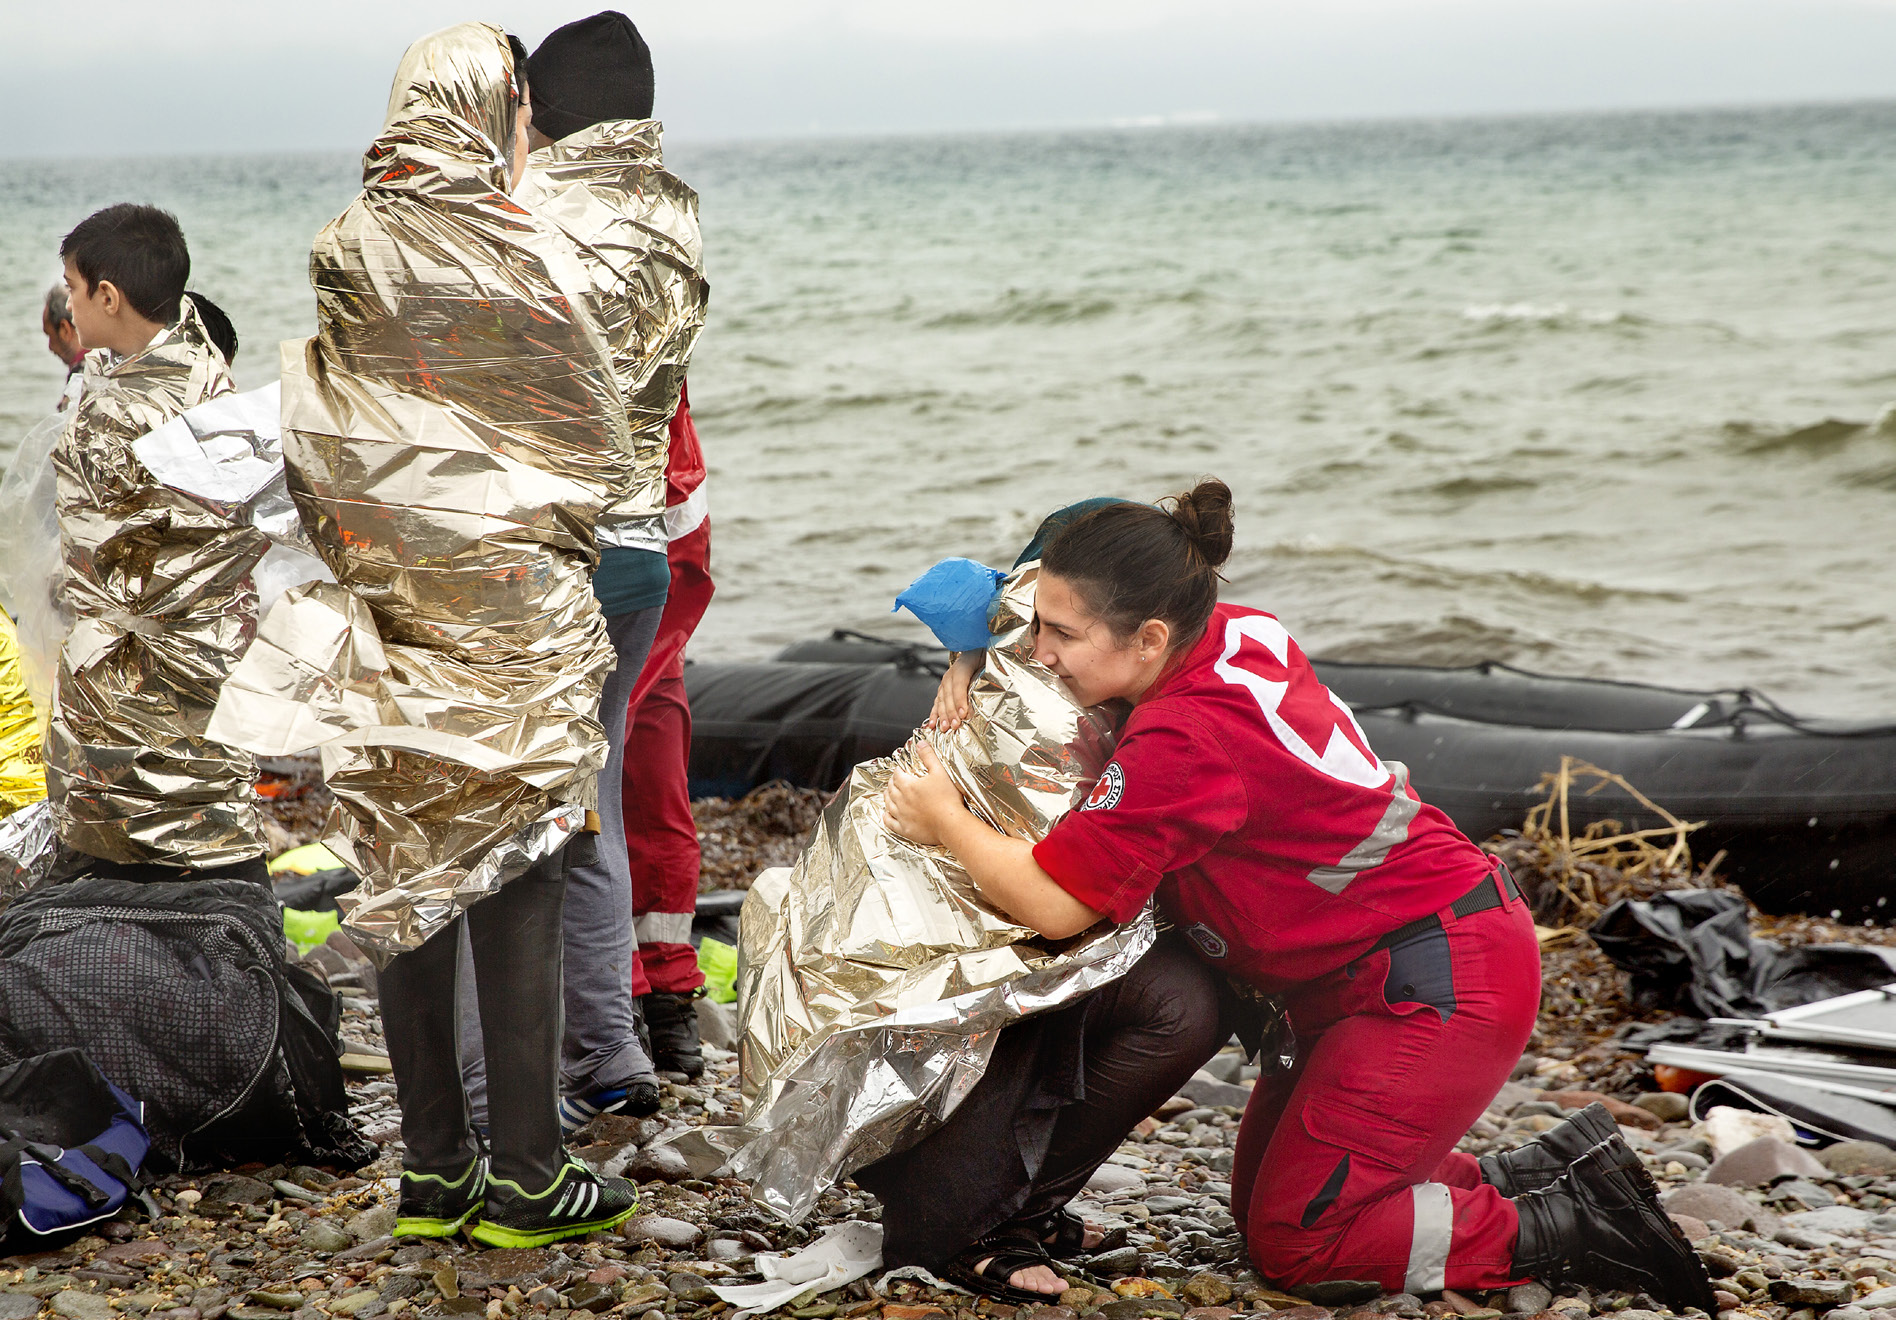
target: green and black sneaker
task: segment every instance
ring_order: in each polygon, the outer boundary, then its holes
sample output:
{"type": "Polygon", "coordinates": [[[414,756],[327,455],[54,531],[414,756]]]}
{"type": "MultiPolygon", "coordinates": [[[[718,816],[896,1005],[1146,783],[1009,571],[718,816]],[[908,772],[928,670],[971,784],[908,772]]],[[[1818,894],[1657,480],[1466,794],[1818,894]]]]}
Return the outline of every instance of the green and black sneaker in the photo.
{"type": "Polygon", "coordinates": [[[400,1177],[400,1195],[393,1237],[452,1238],[482,1208],[487,1185],[486,1156],[475,1157],[465,1172],[454,1181],[435,1175],[404,1170],[400,1177]]]}
{"type": "Polygon", "coordinates": [[[485,1209],[468,1230],[469,1237],[483,1245],[500,1248],[531,1248],[616,1228],[639,1208],[636,1186],[622,1178],[602,1179],[577,1160],[569,1160],[546,1191],[532,1195],[510,1180],[490,1176],[485,1209]]]}

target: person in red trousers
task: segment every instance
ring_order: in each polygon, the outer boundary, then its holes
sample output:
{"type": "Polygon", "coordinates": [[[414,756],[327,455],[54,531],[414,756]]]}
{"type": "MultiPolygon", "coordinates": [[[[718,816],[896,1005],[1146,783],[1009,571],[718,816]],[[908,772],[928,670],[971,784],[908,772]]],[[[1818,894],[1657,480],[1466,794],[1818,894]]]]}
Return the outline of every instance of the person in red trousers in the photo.
{"type": "Polygon", "coordinates": [[[632,993],[637,996],[655,1069],[695,1079],[704,1069],[694,1000],[703,994],[704,979],[690,937],[701,859],[687,781],[691,726],[683,679],[684,649],[714,594],[709,569],[710,536],[703,453],[690,415],[687,388],[670,425],[666,520],[670,586],[653,646],[630,696],[623,774],[624,828],[630,865],[637,952],[632,961],[632,993]]]}
{"type": "MultiPolygon", "coordinates": [[[[920,775],[895,774],[887,803],[889,825],[913,842],[950,849],[987,901],[1050,940],[1067,939],[1103,920],[1128,922],[1153,898],[1170,927],[1137,966],[1074,1008],[1003,1031],[988,1072],[945,1124],[912,1147],[855,1175],[884,1200],[885,1264],[921,1263],[972,1289],[1030,1304],[1064,1288],[1050,1254],[1083,1251],[1096,1235],[1063,1207],[1122,1139],[1231,1035],[1231,982],[1282,1000],[1296,1036],[1295,1065],[1257,1085],[1239,1130],[1230,1206],[1259,1272],[1287,1288],[1347,1279],[1415,1293],[1502,1287],[1529,1279],[1644,1290],[1675,1305],[1715,1309],[1707,1271],[1661,1208],[1650,1179],[1603,1109],[1587,1112],[1520,1150],[1481,1163],[1452,1149],[1505,1083],[1536,1023],[1541,967],[1530,913],[1507,871],[1410,790],[1405,767],[1379,761],[1347,707],[1325,688],[1284,626],[1268,612],[1216,601],[1232,534],[1230,490],[1209,479],[1165,508],[1117,501],[1078,515],[1050,537],[1039,562],[1034,653],[1084,705],[1129,702],[1112,759],[1085,800],[1036,844],[1002,834],[975,816],[925,746],[920,775]],[[1008,1035],[1026,1032],[1038,1042],[1027,1052],[1009,1046],[1008,1035]],[[921,1176],[929,1197],[901,1196],[921,1176]]],[[[957,723],[977,658],[950,667],[931,722],[957,723]]]]}

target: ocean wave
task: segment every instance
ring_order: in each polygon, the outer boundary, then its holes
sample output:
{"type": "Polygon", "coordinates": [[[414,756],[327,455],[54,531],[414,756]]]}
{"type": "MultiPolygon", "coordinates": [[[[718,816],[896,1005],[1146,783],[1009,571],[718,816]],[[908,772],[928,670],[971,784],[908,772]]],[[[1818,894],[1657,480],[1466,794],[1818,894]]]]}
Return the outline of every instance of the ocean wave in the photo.
{"type": "Polygon", "coordinates": [[[1871,428],[1865,423],[1827,417],[1823,421],[1785,431],[1770,430],[1749,422],[1726,422],[1722,430],[1736,452],[1745,455],[1761,455],[1792,453],[1818,458],[1837,453],[1871,428]]]}
{"type": "Polygon", "coordinates": [[[1462,309],[1461,318],[1485,326],[1533,325],[1538,326],[1602,326],[1636,324],[1642,320],[1634,314],[1623,311],[1604,311],[1576,310],[1565,303],[1541,304],[1521,302],[1467,305],[1462,309]]]}
{"type": "Polygon", "coordinates": [[[988,326],[998,324],[1069,324],[1087,321],[1108,315],[1117,309],[1117,304],[1111,299],[1098,296],[1062,296],[1042,293],[1030,294],[1011,288],[997,301],[983,308],[959,310],[940,314],[921,323],[925,329],[945,329],[988,326]]]}
{"type": "Polygon", "coordinates": [[[1243,593],[1272,589],[1291,572],[1281,561],[1327,562],[1344,572],[1370,573],[1382,588],[1445,593],[1457,599],[1473,599],[1483,592],[1496,596],[1524,596],[1545,603],[1594,606],[1617,602],[1689,603],[1694,597],[1683,591],[1618,585],[1520,569],[1468,569],[1307,537],[1299,542],[1280,542],[1260,552],[1248,553],[1245,565],[1231,572],[1232,599],[1244,599],[1243,593]]]}

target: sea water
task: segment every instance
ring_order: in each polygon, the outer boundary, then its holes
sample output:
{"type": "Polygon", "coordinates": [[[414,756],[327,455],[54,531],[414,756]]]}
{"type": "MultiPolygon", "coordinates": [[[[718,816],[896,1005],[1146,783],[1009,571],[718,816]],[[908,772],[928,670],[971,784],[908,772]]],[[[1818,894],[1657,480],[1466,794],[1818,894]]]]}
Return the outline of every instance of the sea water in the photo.
{"type": "MultiPolygon", "coordinates": [[[[1750,685],[1807,714],[1896,718],[1896,423],[1884,411],[1896,387],[1896,104],[1714,112],[670,145],[670,163],[699,189],[712,303],[689,383],[709,463],[717,596],[692,652],[699,658],[751,658],[839,625],[921,636],[888,602],[917,572],[947,554],[1005,565],[1050,508],[1095,493],[1150,499],[1216,474],[1236,491],[1238,535],[1226,597],[1273,610],[1316,656],[1441,664],[1498,659],[1543,671],[1712,687],[1750,685]]],[[[0,309],[0,454],[57,394],[61,373],[36,332],[58,236],[96,205],[133,198],[174,208],[192,243],[195,285],[229,309],[245,341],[236,375],[249,388],[275,377],[277,341],[312,331],[308,241],[359,186],[355,157],[339,155],[0,163],[0,309]]]]}

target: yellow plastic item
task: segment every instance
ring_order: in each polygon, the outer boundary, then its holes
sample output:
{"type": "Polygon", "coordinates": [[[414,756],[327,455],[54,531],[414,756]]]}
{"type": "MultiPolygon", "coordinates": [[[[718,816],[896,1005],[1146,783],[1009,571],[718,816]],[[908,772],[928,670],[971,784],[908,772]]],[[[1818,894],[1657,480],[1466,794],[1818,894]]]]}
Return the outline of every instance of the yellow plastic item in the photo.
{"type": "Polygon", "coordinates": [[[11,618],[0,611],[0,818],[46,797],[40,725],[26,687],[16,629],[11,618]]]}
{"type": "Polygon", "coordinates": [[[300,955],[324,943],[328,935],[340,929],[338,913],[332,910],[308,911],[287,908],[283,910],[285,935],[297,948],[300,955]]]}
{"type": "Polygon", "coordinates": [[[320,871],[339,868],[345,865],[336,855],[319,842],[293,848],[279,855],[268,863],[268,872],[272,875],[287,872],[303,875],[313,874],[320,871]]]}

